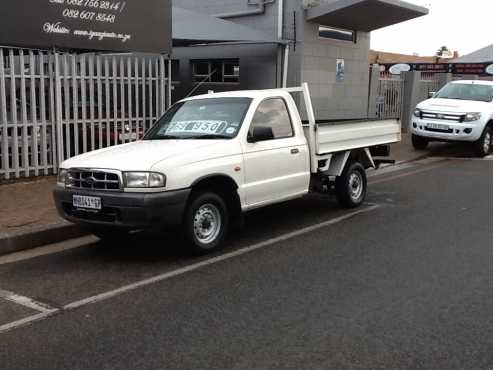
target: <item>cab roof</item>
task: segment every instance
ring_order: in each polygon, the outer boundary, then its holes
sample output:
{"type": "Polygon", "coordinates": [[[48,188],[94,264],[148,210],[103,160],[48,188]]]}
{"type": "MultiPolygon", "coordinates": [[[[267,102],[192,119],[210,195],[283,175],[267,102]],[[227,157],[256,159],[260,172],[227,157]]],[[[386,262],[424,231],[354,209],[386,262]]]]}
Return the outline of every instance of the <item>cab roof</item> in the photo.
{"type": "Polygon", "coordinates": [[[493,86],[493,81],[479,80],[458,80],[451,83],[456,84],[473,84],[482,85],[493,86]]]}
{"type": "Polygon", "coordinates": [[[291,94],[282,89],[267,89],[265,90],[247,90],[237,91],[223,92],[207,94],[199,95],[183,99],[181,101],[187,101],[200,99],[221,98],[246,98],[257,99],[255,98],[263,99],[271,97],[278,96],[285,97],[291,94]]]}

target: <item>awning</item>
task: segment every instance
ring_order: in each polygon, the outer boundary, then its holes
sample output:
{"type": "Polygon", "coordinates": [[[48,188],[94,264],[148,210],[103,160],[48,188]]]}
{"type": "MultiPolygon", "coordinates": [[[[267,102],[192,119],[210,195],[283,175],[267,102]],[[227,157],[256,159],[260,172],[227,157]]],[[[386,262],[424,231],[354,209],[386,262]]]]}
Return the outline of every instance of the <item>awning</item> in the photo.
{"type": "Polygon", "coordinates": [[[173,46],[184,46],[196,44],[202,44],[228,42],[258,42],[279,43],[279,41],[257,30],[215,17],[202,14],[176,7],[173,7],[172,19],[173,33],[173,46]]]}
{"type": "Polygon", "coordinates": [[[334,0],[331,2],[322,4],[307,10],[307,20],[318,24],[351,30],[368,32],[426,15],[429,13],[428,9],[399,0],[334,0]]]}

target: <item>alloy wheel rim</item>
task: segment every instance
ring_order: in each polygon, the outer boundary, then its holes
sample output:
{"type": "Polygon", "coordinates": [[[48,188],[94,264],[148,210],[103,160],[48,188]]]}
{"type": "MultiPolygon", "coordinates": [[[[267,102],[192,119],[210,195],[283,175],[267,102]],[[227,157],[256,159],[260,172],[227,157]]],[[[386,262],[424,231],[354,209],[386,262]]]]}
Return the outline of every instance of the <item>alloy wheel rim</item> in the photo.
{"type": "Polygon", "coordinates": [[[221,214],[217,206],[211,203],[202,205],[195,213],[193,223],[195,238],[196,236],[197,240],[204,244],[210,244],[216,240],[221,230],[222,224],[221,214]]]}
{"type": "Polygon", "coordinates": [[[485,135],[485,136],[483,144],[483,150],[485,154],[489,153],[491,146],[491,135],[488,131],[485,135]]]}

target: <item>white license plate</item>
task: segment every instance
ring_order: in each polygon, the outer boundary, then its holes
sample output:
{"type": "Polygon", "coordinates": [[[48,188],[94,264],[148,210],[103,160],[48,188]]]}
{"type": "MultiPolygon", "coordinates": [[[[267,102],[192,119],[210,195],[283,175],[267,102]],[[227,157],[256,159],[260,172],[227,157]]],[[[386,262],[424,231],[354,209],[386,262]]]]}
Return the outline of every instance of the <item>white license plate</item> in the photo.
{"type": "Polygon", "coordinates": [[[427,128],[436,130],[447,131],[450,129],[450,126],[442,124],[428,123],[427,126],[427,128]]]}
{"type": "Polygon", "coordinates": [[[83,196],[77,195],[73,195],[73,207],[78,208],[96,210],[100,210],[102,209],[102,205],[101,198],[97,197],[83,196]]]}
{"type": "Polygon", "coordinates": [[[122,141],[137,140],[137,133],[127,133],[123,134],[119,134],[119,140],[122,141]]]}

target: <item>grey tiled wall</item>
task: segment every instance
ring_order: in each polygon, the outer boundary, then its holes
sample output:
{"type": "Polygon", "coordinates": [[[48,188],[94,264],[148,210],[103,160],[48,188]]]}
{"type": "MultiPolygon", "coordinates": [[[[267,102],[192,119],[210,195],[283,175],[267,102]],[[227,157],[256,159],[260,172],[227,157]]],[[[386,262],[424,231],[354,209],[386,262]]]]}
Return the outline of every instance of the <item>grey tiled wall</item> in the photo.
{"type": "MultiPolygon", "coordinates": [[[[366,118],[368,110],[369,71],[368,56],[370,41],[370,33],[358,32],[357,43],[342,41],[322,39],[318,38],[318,24],[306,22],[304,12],[301,6],[301,0],[284,0],[284,38],[292,41],[296,33],[296,51],[291,48],[290,53],[288,82],[290,86],[298,85],[302,82],[309,82],[317,117],[320,120],[366,118]],[[336,59],[345,59],[345,78],[343,82],[336,82],[336,59]],[[293,31],[296,22],[296,32],[293,31]]],[[[247,0],[173,0],[173,5],[209,15],[220,13],[231,12],[256,8],[247,4],[247,0]]],[[[266,5],[266,13],[263,15],[228,19],[231,21],[251,27],[269,34],[273,38],[277,38],[278,1],[274,3],[266,5]]],[[[256,51],[255,46],[251,46],[253,58],[256,51]]],[[[255,76],[250,73],[249,77],[250,83],[255,76]]],[[[322,0],[322,2],[329,2],[333,0],[322,0]]],[[[242,61],[243,69],[247,68],[242,61]]],[[[271,55],[275,56],[275,49],[271,55]]],[[[254,84],[257,88],[260,84],[254,84]]],[[[255,59],[251,58],[252,64],[255,59]]]]}
{"type": "Polygon", "coordinates": [[[367,118],[368,103],[369,73],[368,57],[370,38],[370,33],[358,32],[356,43],[345,41],[322,39],[318,37],[318,25],[307,22],[304,26],[301,65],[301,80],[310,84],[317,119],[340,119],[367,118]],[[345,63],[345,74],[344,81],[340,82],[336,81],[336,65],[337,59],[343,59],[345,63]]]}

